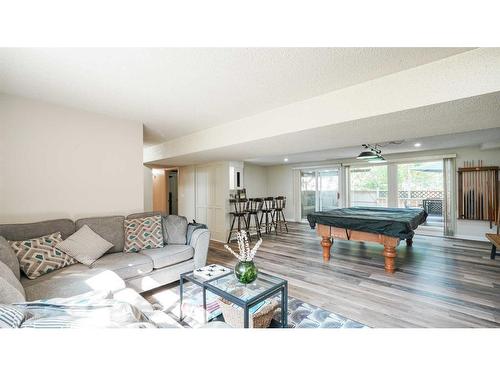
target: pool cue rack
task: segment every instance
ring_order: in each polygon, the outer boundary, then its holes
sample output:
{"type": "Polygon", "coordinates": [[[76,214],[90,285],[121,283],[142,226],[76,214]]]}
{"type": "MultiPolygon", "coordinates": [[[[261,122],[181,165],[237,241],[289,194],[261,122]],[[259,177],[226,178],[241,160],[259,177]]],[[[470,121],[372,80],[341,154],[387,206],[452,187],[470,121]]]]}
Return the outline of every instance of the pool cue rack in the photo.
{"type": "Polygon", "coordinates": [[[499,201],[499,193],[498,180],[499,166],[484,166],[480,159],[476,166],[474,161],[466,161],[463,168],[458,168],[458,207],[459,213],[458,218],[468,220],[478,220],[489,221],[491,229],[493,223],[496,219],[496,213],[498,209],[499,201]]]}

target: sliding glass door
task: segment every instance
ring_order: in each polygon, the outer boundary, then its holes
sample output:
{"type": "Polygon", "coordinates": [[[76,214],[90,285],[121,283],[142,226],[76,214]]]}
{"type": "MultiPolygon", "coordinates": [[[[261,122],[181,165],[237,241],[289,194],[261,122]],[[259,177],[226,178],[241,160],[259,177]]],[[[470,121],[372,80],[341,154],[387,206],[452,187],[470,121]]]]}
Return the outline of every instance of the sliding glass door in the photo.
{"type": "Polygon", "coordinates": [[[430,226],[439,227],[443,227],[443,209],[444,187],[443,160],[437,161],[399,164],[397,166],[398,190],[398,207],[415,208],[424,208],[428,214],[426,225],[430,226]]]}
{"type": "Polygon", "coordinates": [[[388,169],[387,165],[368,165],[363,167],[350,167],[350,179],[349,183],[350,189],[349,193],[350,201],[350,206],[388,207],[388,169]]]}
{"type": "Polygon", "coordinates": [[[301,171],[301,219],[304,220],[307,218],[307,214],[317,211],[333,209],[338,207],[339,191],[339,168],[334,168],[332,169],[325,169],[310,171],[301,171]]]}
{"type": "Polygon", "coordinates": [[[318,189],[317,191],[318,201],[319,201],[317,206],[319,211],[333,209],[338,207],[339,189],[339,172],[338,168],[333,170],[321,170],[317,172],[318,189]]]}
{"type": "Polygon", "coordinates": [[[301,219],[305,220],[308,214],[314,212],[316,207],[316,181],[316,172],[309,172],[301,171],[301,219]]]}

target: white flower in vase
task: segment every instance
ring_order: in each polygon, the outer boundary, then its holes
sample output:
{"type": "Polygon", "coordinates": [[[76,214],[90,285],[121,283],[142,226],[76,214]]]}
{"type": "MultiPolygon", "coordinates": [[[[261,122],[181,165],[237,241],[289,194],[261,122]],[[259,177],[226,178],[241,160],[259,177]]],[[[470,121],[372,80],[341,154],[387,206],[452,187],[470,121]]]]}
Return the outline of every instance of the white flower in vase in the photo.
{"type": "Polygon", "coordinates": [[[256,254],[256,253],[262,242],[262,238],[259,239],[252,249],[250,249],[250,245],[249,243],[247,234],[245,230],[242,230],[237,233],[238,253],[231,249],[231,247],[226,244],[224,248],[229,251],[241,262],[247,262],[252,261],[256,254]]]}

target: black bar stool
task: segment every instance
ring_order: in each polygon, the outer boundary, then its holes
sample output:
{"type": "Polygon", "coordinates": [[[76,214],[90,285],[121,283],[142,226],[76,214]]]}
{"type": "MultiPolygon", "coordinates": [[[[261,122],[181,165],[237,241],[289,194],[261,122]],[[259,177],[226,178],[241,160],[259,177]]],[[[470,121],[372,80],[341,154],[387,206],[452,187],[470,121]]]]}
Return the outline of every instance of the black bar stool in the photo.
{"type": "Polygon", "coordinates": [[[263,198],[250,198],[248,201],[246,210],[247,214],[247,232],[250,241],[251,235],[251,230],[255,228],[258,238],[261,238],[260,223],[258,215],[262,209],[263,205],[263,198]],[[252,227],[251,223],[253,217],[255,226],[252,227]]]}
{"type": "Polygon", "coordinates": [[[232,217],[232,221],[227,242],[228,244],[231,240],[231,236],[234,232],[238,232],[242,229],[248,229],[248,223],[246,219],[246,211],[247,199],[229,199],[230,205],[233,205],[234,211],[229,212],[232,217]],[[234,224],[237,219],[237,229],[234,229],[234,224]]]}
{"type": "Polygon", "coordinates": [[[272,197],[265,197],[267,198],[263,198],[263,204],[261,212],[260,225],[260,226],[264,225],[266,234],[272,232],[272,230],[273,226],[277,234],[274,219],[274,198],[272,197]],[[264,217],[265,219],[265,224],[264,221],[264,217]]]}
{"type": "Polygon", "coordinates": [[[274,215],[275,217],[276,229],[279,225],[280,231],[281,232],[283,232],[282,227],[283,223],[284,224],[287,234],[288,232],[287,222],[284,215],[284,211],[286,204],[286,197],[283,196],[279,196],[275,198],[275,206],[274,215]]]}

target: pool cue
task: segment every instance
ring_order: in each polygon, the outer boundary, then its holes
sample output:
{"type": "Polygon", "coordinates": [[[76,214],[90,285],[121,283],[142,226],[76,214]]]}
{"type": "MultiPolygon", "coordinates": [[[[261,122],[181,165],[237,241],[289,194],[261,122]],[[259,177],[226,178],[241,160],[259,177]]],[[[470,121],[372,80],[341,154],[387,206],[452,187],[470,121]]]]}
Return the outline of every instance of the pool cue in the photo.
{"type": "Polygon", "coordinates": [[[480,219],[480,191],[479,176],[479,172],[477,171],[475,172],[476,180],[476,203],[477,211],[476,213],[477,219],[480,219]]]}
{"type": "Polygon", "coordinates": [[[464,217],[465,219],[467,215],[466,198],[466,184],[465,180],[466,180],[465,172],[463,172],[462,175],[463,176],[462,179],[463,192],[464,202],[464,217]]]}
{"type": "Polygon", "coordinates": [[[480,175],[480,181],[481,195],[481,199],[480,204],[481,210],[480,215],[481,213],[481,218],[484,219],[484,212],[485,212],[484,208],[485,198],[485,194],[486,190],[484,188],[484,174],[481,170],[480,175]]]}

